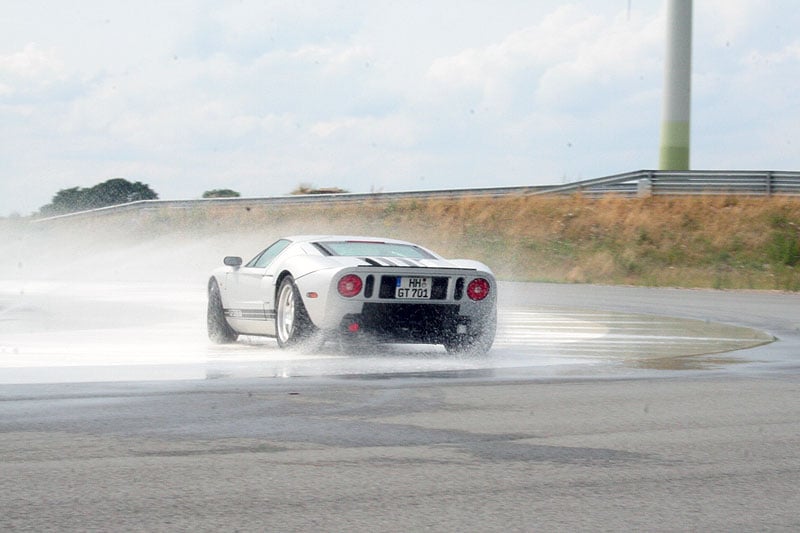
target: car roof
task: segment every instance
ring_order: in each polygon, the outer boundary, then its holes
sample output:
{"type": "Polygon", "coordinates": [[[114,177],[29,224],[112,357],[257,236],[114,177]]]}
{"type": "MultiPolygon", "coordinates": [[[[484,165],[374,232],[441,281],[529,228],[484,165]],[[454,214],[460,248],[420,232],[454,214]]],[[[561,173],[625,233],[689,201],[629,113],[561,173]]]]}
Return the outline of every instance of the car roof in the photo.
{"type": "Polygon", "coordinates": [[[420,246],[410,242],[391,238],[370,236],[342,235],[296,235],[286,237],[286,239],[296,243],[305,242],[333,242],[352,241],[375,242],[398,244],[403,244],[415,246],[420,246]]]}

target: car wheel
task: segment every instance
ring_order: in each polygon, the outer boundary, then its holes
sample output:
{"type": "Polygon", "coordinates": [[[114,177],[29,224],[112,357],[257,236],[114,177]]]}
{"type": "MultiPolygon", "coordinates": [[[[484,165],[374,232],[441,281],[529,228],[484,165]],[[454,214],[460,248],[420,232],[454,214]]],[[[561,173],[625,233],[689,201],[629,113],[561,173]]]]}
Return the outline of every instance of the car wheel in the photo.
{"type": "Polygon", "coordinates": [[[212,280],[209,286],[208,294],[207,323],[208,336],[211,341],[218,344],[225,344],[235,342],[238,337],[237,332],[230,327],[225,318],[221,298],[219,287],[216,281],[212,280]]]}
{"type": "Polygon", "coordinates": [[[316,329],[310,319],[299,292],[291,276],[286,276],[282,281],[278,290],[275,320],[276,338],[280,347],[285,348],[295,346],[302,342],[311,340],[316,333],[316,329]]]}
{"type": "Polygon", "coordinates": [[[491,348],[494,342],[496,331],[496,312],[485,319],[478,332],[468,335],[459,336],[448,339],[444,342],[444,346],[448,353],[452,354],[461,355],[483,356],[487,354],[491,348]]]}

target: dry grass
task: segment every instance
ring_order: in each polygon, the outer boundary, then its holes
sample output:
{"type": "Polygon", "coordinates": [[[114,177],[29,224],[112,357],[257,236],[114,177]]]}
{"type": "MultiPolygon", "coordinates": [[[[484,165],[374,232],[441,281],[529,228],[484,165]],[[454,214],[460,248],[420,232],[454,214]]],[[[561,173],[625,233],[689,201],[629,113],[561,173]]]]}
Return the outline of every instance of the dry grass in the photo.
{"type": "Polygon", "coordinates": [[[355,205],[313,205],[297,207],[246,206],[242,204],[181,210],[161,210],[113,215],[90,221],[59,222],[61,228],[93,235],[92,239],[133,242],[168,235],[191,237],[244,233],[264,244],[281,235],[305,233],[337,233],[382,235],[416,241],[450,257],[471,257],[485,261],[504,279],[661,286],[800,290],[800,198],[757,198],[712,196],[635,199],[608,197],[596,200],[577,196],[561,197],[524,197],[422,201],[368,202],[355,205]]]}

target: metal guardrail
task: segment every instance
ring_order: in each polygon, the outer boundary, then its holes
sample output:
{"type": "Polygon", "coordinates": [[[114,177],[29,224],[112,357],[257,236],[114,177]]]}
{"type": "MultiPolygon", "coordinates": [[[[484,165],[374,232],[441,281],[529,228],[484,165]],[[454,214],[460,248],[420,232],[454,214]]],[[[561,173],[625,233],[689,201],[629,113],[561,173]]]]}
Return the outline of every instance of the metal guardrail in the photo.
{"type": "Polygon", "coordinates": [[[611,194],[627,196],[747,195],[754,196],[791,195],[800,196],[800,172],[776,171],[667,171],[642,170],[633,172],[553,186],[528,186],[376,193],[348,193],[250,198],[222,198],[187,200],[145,200],[86,211],[39,219],[37,222],[142,210],[195,208],[202,206],[227,206],[250,207],[254,206],[305,205],[320,203],[380,202],[385,203],[403,200],[455,199],[472,197],[495,198],[501,197],[563,194],[581,194],[591,197],[599,197],[611,194]]]}
{"type": "Polygon", "coordinates": [[[545,193],[573,194],[578,192],[592,196],[615,194],[626,196],[646,196],[723,195],[741,195],[760,196],[783,195],[800,195],[800,172],[770,171],[655,171],[643,170],[635,172],[617,175],[574,183],[548,189],[545,193]]]}

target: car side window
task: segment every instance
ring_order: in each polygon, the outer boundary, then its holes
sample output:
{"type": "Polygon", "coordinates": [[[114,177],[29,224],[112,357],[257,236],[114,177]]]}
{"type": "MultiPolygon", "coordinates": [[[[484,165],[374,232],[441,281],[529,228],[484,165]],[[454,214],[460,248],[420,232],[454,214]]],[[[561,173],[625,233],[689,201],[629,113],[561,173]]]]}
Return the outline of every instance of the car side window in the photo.
{"type": "Polygon", "coordinates": [[[282,239],[272,244],[244,266],[254,268],[264,268],[291,243],[289,240],[282,239]]]}

